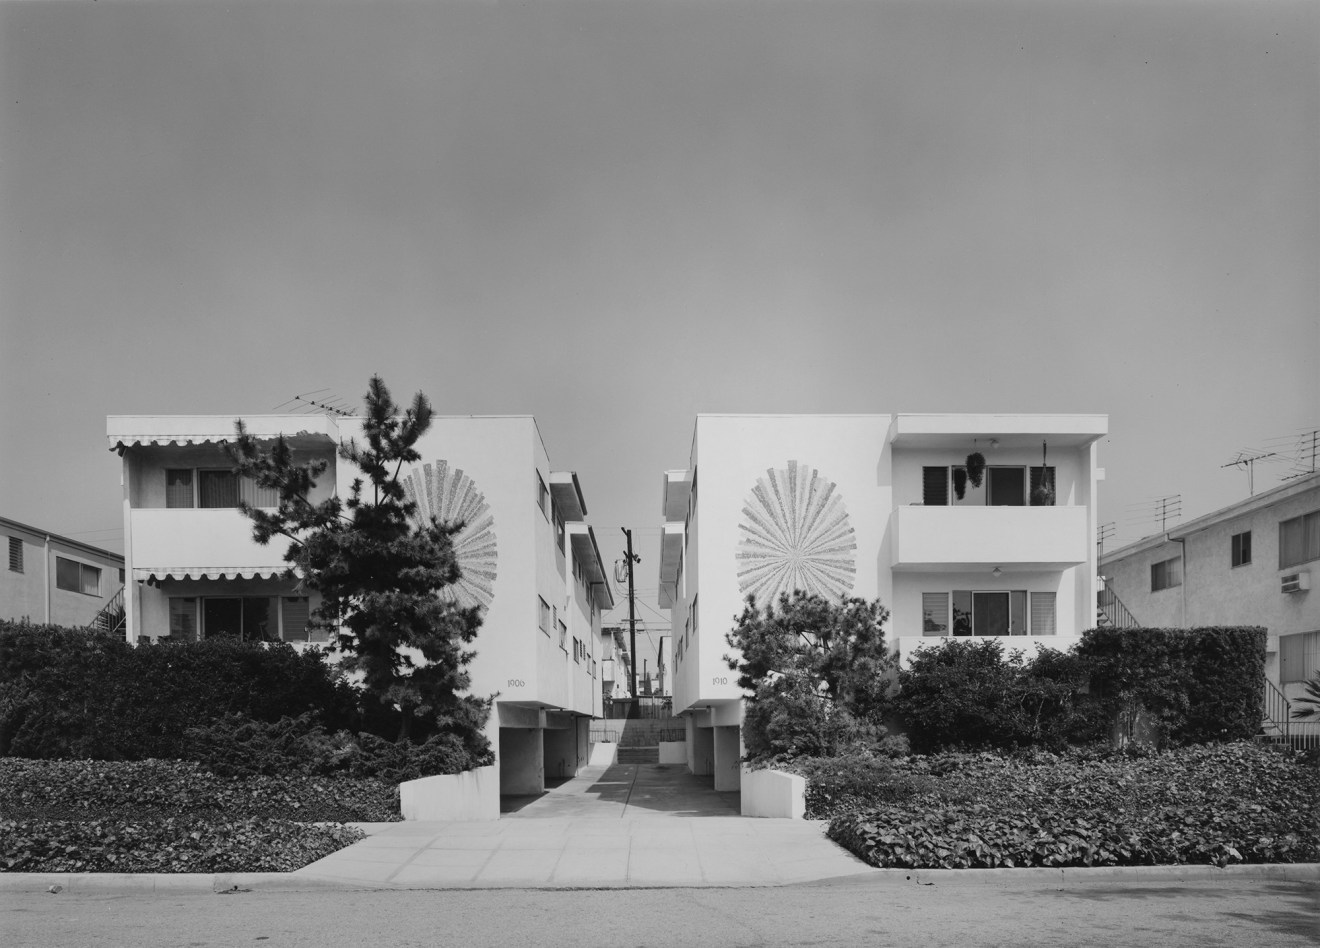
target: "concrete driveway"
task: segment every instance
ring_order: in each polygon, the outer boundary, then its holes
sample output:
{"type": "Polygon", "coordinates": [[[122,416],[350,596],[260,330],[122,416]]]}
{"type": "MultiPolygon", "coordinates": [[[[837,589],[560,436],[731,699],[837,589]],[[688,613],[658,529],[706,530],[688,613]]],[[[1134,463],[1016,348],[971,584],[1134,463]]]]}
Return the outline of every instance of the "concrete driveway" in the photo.
{"type": "Polygon", "coordinates": [[[823,824],[816,821],[752,819],[739,816],[739,794],[714,791],[711,778],[693,777],[683,767],[652,764],[621,764],[591,768],[537,797],[505,798],[506,814],[497,822],[410,822],[367,825],[370,837],[292,874],[288,881],[370,888],[618,888],[660,886],[765,886],[876,872],[823,837],[823,824]]]}

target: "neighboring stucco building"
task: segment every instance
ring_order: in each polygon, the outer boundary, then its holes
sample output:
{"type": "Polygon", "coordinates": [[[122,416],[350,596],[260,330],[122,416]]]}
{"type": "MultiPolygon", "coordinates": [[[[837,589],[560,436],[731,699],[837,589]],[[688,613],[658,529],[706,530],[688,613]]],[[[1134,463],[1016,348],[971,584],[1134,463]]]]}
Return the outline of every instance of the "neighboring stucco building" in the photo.
{"type": "Polygon", "coordinates": [[[831,596],[879,597],[892,613],[886,632],[901,661],[931,639],[952,635],[1005,637],[1007,645],[1032,652],[1037,642],[1062,649],[1075,643],[1083,630],[1094,625],[1096,594],[1096,442],[1108,432],[1106,415],[877,414],[869,415],[698,415],[687,468],[664,474],[659,605],[672,609],[674,711],[688,717],[688,764],[695,773],[714,773],[717,789],[738,789],[742,695],[724,657],[732,652],[726,638],[750,593],[762,604],[796,588],[831,596]],[[987,467],[981,487],[956,491],[969,453],[983,453],[987,467]],[[1033,487],[1053,482],[1055,502],[1033,504],[1033,487]]]}
{"type": "MultiPolygon", "coordinates": [[[[589,720],[601,712],[599,649],[601,613],[614,603],[576,474],[553,470],[534,419],[529,416],[437,417],[416,446],[423,460],[404,469],[400,477],[424,516],[467,524],[455,541],[463,577],[454,592],[463,603],[483,606],[484,618],[470,671],[474,695],[498,694],[487,731],[499,757],[501,794],[539,793],[547,776],[571,776],[589,759],[589,720]]],[[[129,641],[226,636],[306,644],[324,640],[308,629],[308,614],[318,599],[285,574],[283,538],[261,547],[252,540],[252,523],[235,509],[239,498],[258,506],[275,504],[276,498],[235,477],[222,445],[233,438],[235,416],[110,416],[107,427],[111,448],[122,454],[129,641]]],[[[269,440],[283,433],[298,461],[324,460],[329,465],[311,500],[347,495],[358,469],[337,457],[337,445],[361,432],[360,419],[317,415],[243,416],[250,434],[269,440]]]]}
{"type": "MultiPolygon", "coordinates": [[[[1320,472],[1295,479],[1165,532],[1102,555],[1100,570],[1108,586],[1140,625],[1151,627],[1190,627],[1224,625],[1264,626],[1268,632],[1266,675],[1291,701],[1303,694],[1303,681],[1320,670],[1320,593],[1313,588],[1320,579],[1320,472]]],[[[1320,726],[1293,724],[1294,732],[1320,732],[1320,726]]]]}
{"type": "Polygon", "coordinates": [[[118,554],[0,516],[0,534],[6,547],[7,565],[0,577],[0,618],[71,627],[84,627],[94,622],[105,610],[112,611],[124,582],[125,558],[118,554]]]}

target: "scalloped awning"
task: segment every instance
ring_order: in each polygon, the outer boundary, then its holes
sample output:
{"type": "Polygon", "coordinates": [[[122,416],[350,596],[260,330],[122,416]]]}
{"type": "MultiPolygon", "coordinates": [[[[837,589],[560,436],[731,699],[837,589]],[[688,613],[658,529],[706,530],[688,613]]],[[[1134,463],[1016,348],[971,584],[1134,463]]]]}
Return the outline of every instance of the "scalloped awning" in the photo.
{"type": "Polygon", "coordinates": [[[178,567],[155,567],[151,568],[133,568],[131,577],[138,582],[156,583],[166,580],[226,580],[249,579],[274,579],[283,577],[285,569],[201,568],[178,567]]]}
{"type": "MultiPolygon", "coordinates": [[[[107,420],[107,435],[111,449],[122,454],[125,450],[146,445],[194,445],[233,442],[236,416],[227,415],[193,416],[109,416],[107,420]]],[[[337,421],[326,416],[306,415],[252,415],[242,417],[248,432],[258,439],[269,440],[282,435],[291,443],[311,446],[316,444],[333,445],[340,439],[337,421]]]]}

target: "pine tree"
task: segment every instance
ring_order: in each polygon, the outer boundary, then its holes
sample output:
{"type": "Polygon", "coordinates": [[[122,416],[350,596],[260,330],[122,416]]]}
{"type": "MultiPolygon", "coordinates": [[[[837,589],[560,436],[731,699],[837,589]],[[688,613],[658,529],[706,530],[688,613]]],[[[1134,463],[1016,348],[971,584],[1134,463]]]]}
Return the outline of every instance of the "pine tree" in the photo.
{"type": "Polygon", "coordinates": [[[433,409],[420,391],[402,413],[379,376],[372,376],[366,396],[361,444],[353,438],[340,443],[339,457],[360,469],[346,501],[335,495],[313,504],[311,492],[328,463],[298,464],[282,435],[267,450],[237,421],[235,443],[228,449],[237,473],[279,493],[279,505],[272,512],[241,503],[240,510],[252,520],[254,540],[264,545],[279,535],[291,540],[285,555],[290,574],[322,598],[310,621],[328,631],[346,669],[359,675],[365,692],[402,713],[400,739],[408,738],[414,718],[459,737],[480,761],[489,759],[489,746],[482,732],[491,702],[462,694],[470,684],[467,667],[476,653],[469,649],[481,625],[481,607],[462,607],[442,593],[461,578],[452,540],[464,524],[415,521],[416,508],[398,479],[403,467],[421,459],[415,445],[431,424],[433,409]]]}

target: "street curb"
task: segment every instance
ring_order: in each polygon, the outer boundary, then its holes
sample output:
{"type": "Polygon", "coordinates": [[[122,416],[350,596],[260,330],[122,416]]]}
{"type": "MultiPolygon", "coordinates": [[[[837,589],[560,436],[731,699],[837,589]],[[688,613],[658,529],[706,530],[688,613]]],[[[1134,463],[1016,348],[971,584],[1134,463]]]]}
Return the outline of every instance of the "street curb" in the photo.
{"type": "MultiPolygon", "coordinates": [[[[619,885],[616,879],[596,886],[578,884],[570,887],[523,884],[479,887],[520,889],[608,888],[612,890],[668,888],[730,888],[839,885],[946,886],[983,885],[1007,887],[1024,885],[1066,888],[1108,883],[1149,884],[1155,883],[1221,881],[1270,881],[1301,882],[1320,881],[1320,863],[1242,865],[1221,867],[1202,865],[1131,867],[984,869],[872,869],[851,875],[811,881],[765,885],[679,883],[668,885],[619,885]]],[[[477,888],[469,885],[383,885],[366,881],[355,883],[292,873],[267,872],[263,873],[184,873],[174,874],[124,873],[0,873],[0,893],[57,894],[157,894],[209,892],[215,894],[255,892],[458,890],[477,888]]]]}

